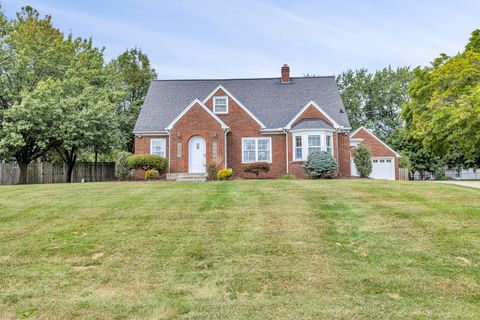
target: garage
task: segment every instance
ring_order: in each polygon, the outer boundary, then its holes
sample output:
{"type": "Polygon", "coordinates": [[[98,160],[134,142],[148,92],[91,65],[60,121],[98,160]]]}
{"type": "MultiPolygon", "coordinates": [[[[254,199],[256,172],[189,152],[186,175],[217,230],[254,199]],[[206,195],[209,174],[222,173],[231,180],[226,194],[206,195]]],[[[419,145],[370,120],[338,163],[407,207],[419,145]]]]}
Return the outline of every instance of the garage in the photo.
{"type": "MultiPolygon", "coordinates": [[[[368,178],[379,179],[395,180],[395,163],[393,157],[372,157],[372,171],[368,178]]],[[[359,176],[358,172],[352,158],[351,165],[351,170],[352,176],[359,176]]]]}
{"type": "Polygon", "coordinates": [[[394,150],[376,136],[369,130],[361,126],[350,135],[350,145],[352,150],[351,167],[351,176],[360,176],[353,161],[353,149],[357,148],[361,144],[367,147],[371,151],[372,171],[369,177],[375,179],[382,179],[393,180],[397,179],[398,165],[398,158],[401,156],[394,150]]]}
{"type": "Polygon", "coordinates": [[[370,175],[370,178],[378,179],[382,179],[395,180],[395,167],[394,158],[378,158],[374,157],[376,158],[372,158],[372,171],[370,175]]]}

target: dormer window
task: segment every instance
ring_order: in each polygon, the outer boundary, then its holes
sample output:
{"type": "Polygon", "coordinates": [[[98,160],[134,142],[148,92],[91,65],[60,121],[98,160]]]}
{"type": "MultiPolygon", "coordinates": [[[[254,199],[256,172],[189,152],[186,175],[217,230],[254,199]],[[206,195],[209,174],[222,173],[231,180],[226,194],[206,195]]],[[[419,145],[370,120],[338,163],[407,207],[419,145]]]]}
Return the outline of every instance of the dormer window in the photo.
{"type": "Polygon", "coordinates": [[[227,114],[228,112],[228,97],[226,96],[217,96],[219,97],[214,97],[213,104],[214,104],[213,109],[214,113],[219,114],[227,114]]]}

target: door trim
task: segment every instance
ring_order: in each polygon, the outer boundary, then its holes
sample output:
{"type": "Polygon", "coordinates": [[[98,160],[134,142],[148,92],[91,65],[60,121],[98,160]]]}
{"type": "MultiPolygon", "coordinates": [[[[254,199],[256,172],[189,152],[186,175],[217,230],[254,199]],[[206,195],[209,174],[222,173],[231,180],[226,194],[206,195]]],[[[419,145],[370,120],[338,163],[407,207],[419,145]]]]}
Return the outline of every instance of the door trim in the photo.
{"type": "Polygon", "coordinates": [[[188,154],[187,152],[188,160],[188,173],[206,173],[206,159],[207,147],[206,140],[203,136],[199,135],[195,135],[191,137],[190,138],[188,142],[188,154]],[[201,159],[203,163],[201,171],[197,170],[196,171],[193,167],[192,159],[193,161],[192,152],[193,146],[192,144],[195,139],[199,139],[200,143],[204,142],[203,143],[204,149],[203,159],[201,159]]]}

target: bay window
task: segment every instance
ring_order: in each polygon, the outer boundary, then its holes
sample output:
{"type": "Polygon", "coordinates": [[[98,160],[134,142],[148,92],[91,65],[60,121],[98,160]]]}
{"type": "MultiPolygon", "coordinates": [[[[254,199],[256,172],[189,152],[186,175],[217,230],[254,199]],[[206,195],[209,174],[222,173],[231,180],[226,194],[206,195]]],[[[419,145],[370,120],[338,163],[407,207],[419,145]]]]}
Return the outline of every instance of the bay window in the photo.
{"type": "Polygon", "coordinates": [[[263,162],[271,162],[272,160],[271,138],[242,138],[242,163],[263,162]]]}
{"type": "Polygon", "coordinates": [[[325,151],[331,153],[332,153],[332,136],[328,135],[325,135],[325,151]]]}
{"type": "Polygon", "coordinates": [[[308,135],[308,154],[315,152],[322,151],[321,144],[321,135],[308,135]]]}
{"type": "Polygon", "coordinates": [[[322,151],[331,153],[333,155],[333,131],[319,131],[298,131],[293,133],[294,160],[299,161],[305,161],[310,153],[315,152],[322,151]]]}

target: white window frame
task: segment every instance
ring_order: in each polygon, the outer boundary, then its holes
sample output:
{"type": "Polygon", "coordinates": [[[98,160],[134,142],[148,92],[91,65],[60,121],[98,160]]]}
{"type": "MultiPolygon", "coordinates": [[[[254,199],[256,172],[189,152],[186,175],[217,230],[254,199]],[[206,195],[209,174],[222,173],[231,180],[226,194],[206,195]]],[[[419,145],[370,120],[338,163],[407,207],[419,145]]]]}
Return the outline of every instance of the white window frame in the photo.
{"type": "Polygon", "coordinates": [[[331,141],[330,152],[333,156],[334,154],[333,131],[329,130],[318,130],[312,131],[304,130],[302,131],[296,131],[292,133],[293,137],[293,155],[294,161],[306,161],[308,157],[309,151],[309,146],[308,144],[309,136],[320,136],[320,150],[328,153],[326,144],[327,138],[325,137],[330,136],[331,141]],[[302,158],[297,158],[295,150],[295,146],[296,138],[300,136],[302,140],[302,158]]]}
{"type": "Polygon", "coordinates": [[[242,163],[252,163],[261,162],[272,163],[273,153],[272,138],[270,137],[243,137],[242,140],[242,146],[241,150],[242,154],[242,163]],[[270,151],[269,154],[269,159],[267,160],[258,160],[258,140],[269,140],[270,151]],[[254,140],[255,142],[255,160],[253,161],[245,161],[244,156],[244,144],[245,140],[254,140]]]}
{"type": "Polygon", "coordinates": [[[153,149],[154,142],[161,142],[163,143],[163,147],[164,153],[162,156],[160,153],[160,156],[166,158],[167,154],[166,145],[166,139],[162,138],[163,139],[150,139],[150,154],[154,156],[153,149]]]}
{"type": "Polygon", "coordinates": [[[293,146],[294,148],[294,158],[295,160],[299,159],[303,159],[303,139],[301,135],[296,135],[298,136],[295,136],[293,140],[294,140],[293,146]],[[297,138],[300,138],[300,145],[298,148],[297,145],[297,138]],[[297,157],[297,149],[301,150],[300,151],[300,157],[297,157]]]}
{"type": "Polygon", "coordinates": [[[228,109],[229,101],[228,96],[217,96],[213,97],[213,112],[216,114],[228,114],[228,109]],[[217,99],[225,99],[226,103],[226,110],[224,111],[217,111],[216,108],[217,103],[217,99]]]}

